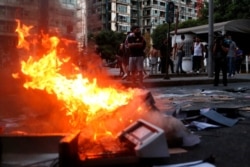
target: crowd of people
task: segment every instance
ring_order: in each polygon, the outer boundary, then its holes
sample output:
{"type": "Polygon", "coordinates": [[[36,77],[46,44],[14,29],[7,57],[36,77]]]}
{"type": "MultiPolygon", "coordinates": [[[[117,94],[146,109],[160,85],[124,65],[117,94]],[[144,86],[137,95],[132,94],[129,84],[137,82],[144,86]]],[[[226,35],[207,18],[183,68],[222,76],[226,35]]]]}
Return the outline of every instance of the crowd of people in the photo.
{"type": "Polygon", "coordinates": [[[121,74],[123,80],[126,79],[131,80],[133,84],[137,84],[141,86],[142,86],[143,79],[147,76],[147,73],[144,67],[145,52],[144,51],[146,47],[146,42],[144,38],[141,34],[140,27],[138,26],[132,26],[131,31],[127,33],[127,37],[126,38],[120,45],[117,52],[117,58],[119,63],[121,74]]]}
{"type": "Polygon", "coordinates": [[[232,37],[229,33],[224,36],[219,36],[215,38],[214,46],[213,50],[214,66],[214,75],[215,73],[214,80],[214,86],[218,86],[219,84],[219,80],[220,72],[222,72],[222,81],[224,86],[227,86],[227,79],[232,77],[241,71],[241,66],[243,59],[243,52],[237,45],[235,41],[233,41],[232,37]]]}
{"type": "Polygon", "coordinates": [[[150,76],[145,68],[145,64],[146,58],[149,62],[150,69],[149,72],[151,74],[155,74],[159,72],[163,74],[166,73],[166,65],[170,66],[171,73],[180,73],[186,73],[182,68],[182,58],[185,53],[184,48],[183,50],[185,37],[183,34],[182,41],[182,45],[177,44],[171,48],[170,54],[168,57],[168,39],[164,38],[160,46],[152,45],[149,52],[145,53],[146,44],[145,40],[141,34],[140,27],[138,26],[133,26],[130,32],[128,32],[125,40],[121,43],[119,48],[118,48],[116,57],[118,65],[120,68],[120,74],[122,79],[131,80],[134,84],[137,79],[140,85],[146,77],[150,76]],[[178,56],[178,67],[176,71],[174,69],[174,58],[175,52],[178,56]],[[182,55],[178,55],[179,51],[181,51],[182,55]]]}
{"type": "Polygon", "coordinates": [[[162,74],[166,72],[166,58],[168,57],[168,61],[169,64],[171,69],[171,72],[174,73],[174,65],[173,61],[170,56],[168,56],[167,55],[167,39],[163,39],[161,46],[157,47],[157,46],[153,44],[150,49],[149,53],[145,53],[146,44],[146,40],[144,38],[141,34],[140,27],[138,26],[132,26],[131,30],[127,35],[126,39],[120,44],[120,46],[117,51],[117,62],[119,63],[121,79],[125,79],[129,80],[135,85],[143,85],[143,79],[147,78],[149,76],[148,72],[145,68],[145,61],[149,59],[149,64],[150,68],[149,73],[152,74],[156,74],[159,70],[162,74]]]}
{"type": "MultiPolygon", "coordinates": [[[[190,46],[191,55],[185,55],[189,46],[186,46],[185,35],[183,34],[181,35],[181,39],[172,46],[168,55],[168,40],[167,38],[163,40],[161,46],[152,45],[149,53],[145,53],[146,43],[145,38],[141,35],[140,26],[133,26],[130,31],[127,35],[126,39],[121,43],[117,51],[117,61],[120,68],[121,79],[126,79],[132,81],[133,84],[142,85],[144,79],[148,77],[148,73],[145,67],[145,63],[146,57],[149,61],[150,68],[149,73],[154,74],[158,72],[162,73],[166,73],[166,67],[170,69],[171,73],[179,74],[180,73],[185,74],[188,72],[183,70],[183,65],[182,60],[184,56],[190,56],[192,59],[192,71],[188,71],[191,73],[199,73],[205,71],[205,66],[204,61],[208,56],[208,50],[207,45],[204,45],[200,38],[197,35],[194,39],[191,48],[190,46]]],[[[241,69],[241,65],[243,60],[243,51],[239,48],[237,46],[230,35],[226,35],[224,36],[216,37],[213,47],[212,51],[214,66],[214,86],[218,86],[220,73],[222,70],[223,81],[223,85],[227,86],[227,77],[233,77],[236,73],[240,73],[241,69]]]]}

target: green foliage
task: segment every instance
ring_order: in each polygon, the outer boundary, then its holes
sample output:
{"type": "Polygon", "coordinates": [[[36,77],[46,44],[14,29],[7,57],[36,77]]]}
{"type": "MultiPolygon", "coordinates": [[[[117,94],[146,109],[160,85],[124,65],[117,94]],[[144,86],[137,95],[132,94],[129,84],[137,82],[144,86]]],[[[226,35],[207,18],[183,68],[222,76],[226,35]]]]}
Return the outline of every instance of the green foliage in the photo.
{"type": "MultiPolygon", "coordinates": [[[[216,23],[230,20],[239,19],[249,19],[250,17],[250,5],[249,0],[214,0],[214,13],[213,15],[215,24],[216,23]]],[[[192,27],[201,25],[208,24],[209,10],[209,5],[206,1],[202,10],[201,8],[201,17],[196,20],[189,20],[182,22],[178,24],[178,29],[192,27]]]]}
{"type": "Polygon", "coordinates": [[[199,20],[188,20],[184,22],[181,22],[178,26],[178,28],[184,28],[197,26],[201,24],[199,20]]]}
{"type": "Polygon", "coordinates": [[[98,46],[100,52],[101,51],[105,58],[107,59],[111,59],[111,60],[115,59],[115,55],[119,46],[121,42],[123,42],[126,36],[124,33],[118,33],[118,32],[103,30],[105,31],[102,31],[95,36],[95,42],[98,46]]]}
{"type": "Polygon", "coordinates": [[[203,23],[206,24],[208,23],[209,11],[209,3],[207,2],[204,3],[204,8],[202,8],[200,12],[201,14],[202,15],[198,18],[198,22],[201,22],[202,25],[203,23]]]}
{"type": "Polygon", "coordinates": [[[168,30],[168,26],[170,25],[166,24],[163,24],[156,27],[156,28],[151,35],[152,41],[154,45],[159,46],[161,45],[163,40],[167,38],[168,30]]]}
{"type": "Polygon", "coordinates": [[[250,5],[249,0],[214,0],[214,20],[215,22],[219,22],[231,20],[238,19],[249,19],[250,17],[250,5]]]}

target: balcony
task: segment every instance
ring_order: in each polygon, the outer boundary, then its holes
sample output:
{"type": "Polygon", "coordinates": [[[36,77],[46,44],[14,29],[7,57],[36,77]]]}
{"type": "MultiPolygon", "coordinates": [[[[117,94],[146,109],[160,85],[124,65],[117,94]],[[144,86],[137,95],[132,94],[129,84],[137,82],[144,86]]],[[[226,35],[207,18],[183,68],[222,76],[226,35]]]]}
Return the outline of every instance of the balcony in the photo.
{"type": "Polygon", "coordinates": [[[112,0],[112,2],[114,2],[118,4],[130,5],[130,1],[128,0],[112,0]]]}

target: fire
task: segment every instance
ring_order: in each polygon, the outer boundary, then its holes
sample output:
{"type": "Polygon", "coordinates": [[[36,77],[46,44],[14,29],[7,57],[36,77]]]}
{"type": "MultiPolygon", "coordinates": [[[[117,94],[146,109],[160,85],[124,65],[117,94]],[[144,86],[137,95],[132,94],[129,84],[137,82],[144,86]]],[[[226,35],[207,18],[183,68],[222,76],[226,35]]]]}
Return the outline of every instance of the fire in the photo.
{"type": "Polygon", "coordinates": [[[25,49],[29,49],[29,43],[25,40],[25,36],[26,37],[30,35],[29,33],[29,30],[33,28],[33,26],[29,26],[23,25],[21,27],[21,23],[20,20],[16,20],[17,24],[17,28],[16,31],[18,34],[18,43],[17,48],[22,48],[24,47],[25,49]]]}
{"type": "MultiPolygon", "coordinates": [[[[60,58],[61,51],[67,48],[60,48],[59,45],[63,42],[65,47],[70,41],[55,36],[51,36],[43,34],[42,36],[41,44],[45,50],[43,55],[29,55],[28,60],[21,60],[21,71],[28,78],[23,86],[27,89],[36,89],[45,91],[49,94],[56,95],[57,99],[64,104],[64,106],[67,110],[66,115],[70,117],[70,123],[74,128],[85,129],[85,136],[90,137],[95,141],[105,136],[105,138],[115,138],[116,133],[117,133],[139,116],[143,111],[143,106],[140,100],[134,100],[140,90],[132,89],[123,89],[116,87],[105,86],[100,86],[98,80],[98,75],[94,78],[90,79],[87,74],[83,74],[79,68],[75,65],[70,63],[70,56],[60,58]],[[71,70],[66,76],[63,70],[65,64],[69,65],[71,70]],[[131,104],[132,98],[135,102],[131,104]]],[[[25,25],[21,26],[20,21],[17,20],[18,25],[16,31],[18,34],[19,42],[17,47],[29,51],[31,43],[34,44],[34,39],[30,38],[27,38],[32,27],[25,25]],[[32,39],[32,41],[27,40],[32,39]]],[[[17,78],[18,74],[12,74],[17,78]]]]}

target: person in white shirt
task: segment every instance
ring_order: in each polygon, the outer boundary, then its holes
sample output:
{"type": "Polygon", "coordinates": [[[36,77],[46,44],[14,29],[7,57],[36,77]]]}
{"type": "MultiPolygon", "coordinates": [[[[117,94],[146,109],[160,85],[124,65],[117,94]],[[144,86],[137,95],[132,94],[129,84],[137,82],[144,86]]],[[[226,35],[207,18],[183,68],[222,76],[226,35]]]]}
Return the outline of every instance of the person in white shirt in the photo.
{"type": "Polygon", "coordinates": [[[199,37],[196,37],[195,40],[193,47],[193,71],[197,73],[201,72],[200,71],[202,66],[202,62],[204,57],[204,47],[202,43],[201,42],[199,37]]]}

